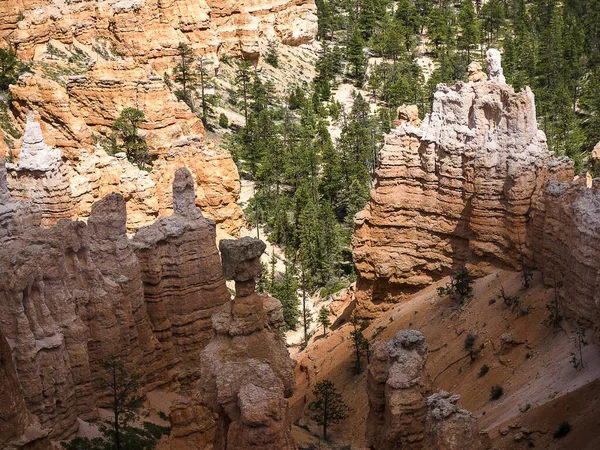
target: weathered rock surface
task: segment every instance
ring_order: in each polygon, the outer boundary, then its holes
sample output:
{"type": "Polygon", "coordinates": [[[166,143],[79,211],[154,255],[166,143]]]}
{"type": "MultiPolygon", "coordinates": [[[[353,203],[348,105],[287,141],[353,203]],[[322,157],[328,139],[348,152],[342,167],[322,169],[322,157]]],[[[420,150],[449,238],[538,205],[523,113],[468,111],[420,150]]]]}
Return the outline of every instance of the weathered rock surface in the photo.
{"type": "Polygon", "coordinates": [[[62,160],[62,151],[50,147],[45,143],[39,123],[34,121],[31,113],[26,124],[19,155],[18,164],[7,164],[11,177],[10,182],[12,198],[30,202],[38,206],[42,213],[42,226],[52,226],[61,218],[68,218],[72,216],[73,211],[69,182],[69,170],[62,160]]]}
{"type": "Polygon", "coordinates": [[[264,251],[264,242],[246,238],[235,241],[221,241],[223,266],[228,277],[236,280],[237,296],[221,308],[212,318],[214,336],[201,355],[203,372],[201,378],[190,390],[189,395],[174,410],[171,417],[173,433],[165,449],[192,448],[209,448],[217,450],[256,449],[289,450],[296,448],[291,436],[291,424],[288,414],[287,400],[295,391],[294,363],[290,358],[279,329],[283,324],[283,310],[280,302],[266,294],[259,295],[254,292],[254,279],[250,282],[250,277],[260,273],[259,255],[264,251]],[[243,284],[246,288],[241,295],[237,283],[243,284]]]}
{"type": "Polygon", "coordinates": [[[405,121],[387,136],[381,153],[376,186],[371,192],[371,199],[363,211],[357,215],[353,246],[354,259],[359,273],[357,296],[362,315],[373,315],[382,301],[395,300],[403,290],[424,286],[464,264],[475,273],[489,264],[519,268],[522,254],[530,262],[539,251],[533,249],[534,216],[539,218],[547,186],[553,182],[565,182],[573,179],[573,164],[567,159],[554,159],[547,149],[544,133],[537,126],[533,94],[528,88],[516,94],[512,87],[501,82],[483,80],[476,83],[459,83],[451,87],[440,85],[435,95],[432,113],[425,118],[420,129],[405,121]]]}
{"type": "Polygon", "coordinates": [[[424,335],[415,330],[402,330],[387,345],[380,341],[373,345],[373,359],[368,369],[367,388],[369,399],[369,415],[367,419],[367,446],[377,450],[408,449],[422,449],[425,430],[426,396],[428,381],[424,369],[427,358],[427,346],[424,335]]]}
{"type": "Polygon", "coordinates": [[[477,420],[471,413],[463,408],[457,403],[460,398],[460,395],[451,395],[447,392],[442,390],[432,395],[427,398],[427,406],[428,410],[426,420],[427,435],[424,448],[428,449],[449,450],[458,450],[482,448],[482,443],[478,434],[477,420]]]}
{"type": "Polygon", "coordinates": [[[296,45],[312,41],[316,33],[317,24],[316,7],[313,0],[264,0],[260,1],[202,0],[194,2],[189,0],[150,1],[128,0],[116,1],[112,0],[48,3],[35,0],[23,0],[16,2],[1,2],[0,7],[0,40],[13,42],[19,56],[28,59],[33,57],[49,40],[55,39],[69,45],[75,41],[98,49],[101,54],[111,53],[132,56],[140,63],[150,62],[163,71],[173,57],[180,42],[187,42],[196,50],[206,55],[218,56],[235,51],[250,57],[256,57],[266,46],[268,40],[277,40],[285,44],[296,45]]]}
{"type": "MultiPolygon", "coordinates": [[[[171,213],[171,186],[175,170],[182,166],[188,167],[195,178],[197,203],[209,217],[215,220],[223,233],[235,236],[243,225],[243,212],[236,203],[240,189],[239,178],[235,164],[228,153],[218,151],[214,146],[206,145],[202,123],[183,102],[178,102],[160,77],[148,68],[138,67],[131,60],[122,62],[98,63],[87,74],[70,77],[66,87],[39,74],[25,74],[11,89],[13,109],[18,120],[24,122],[30,111],[35,111],[40,123],[34,127],[41,128],[46,143],[62,151],[67,173],[53,184],[64,184],[64,176],[70,186],[71,214],[56,215],[55,220],[63,217],[84,218],[89,215],[92,204],[111,192],[120,192],[127,201],[128,227],[130,231],[151,223],[157,218],[171,213]],[[100,137],[110,133],[110,127],[124,108],[134,106],[144,112],[145,118],[141,130],[153,156],[157,158],[150,173],[139,169],[128,161],[123,153],[110,157],[102,147],[93,144],[93,136],[100,137]]],[[[10,183],[10,190],[16,192],[27,182],[22,178],[10,183]]],[[[16,197],[29,198],[22,194],[15,193],[16,197]]],[[[55,178],[47,176],[49,184],[55,178]]],[[[14,153],[20,156],[18,147],[14,153]]]]}
{"type": "Polygon", "coordinates": [[[215,243],[215,223],[204,218],[194,204],[194,188],[191,174],[184,167],[177,172],[174,185],[175,213],[140,231],[133,239],[127,236],[125,200],[120,194],[110,194],[92,207],[88,223],[61,220],[51,228],[41,228],[42,213],[37,205],[11,199],[7,187],[4,164],[0,164],[0,267],[3,275],[0,279],[0,333],[9,345],[9,350],[2,346],[3,375],[19,385],[7,395],[13,396],[5,403],[0,403],[0,416],[9,420],[8,426],[18,434],[24,430],[19,439],[26,439],[29,428],[38,431],[37,437],[65,438],[78,429],[77,417],[91,421],[98,417],[97,407],[104,402],[105,388],[100,362],[110,355],[118,355],[129,370],[142,374],[142,386],[147,390],[160,386],[173,388],[188,385],[200,375],[199,354],[210,339],[210,315],[229,299],[215,243]]]}
{"type": "Polygon", "coordinates": [[[461,408],[457,403],[459,396],[451,396],[443,390],[428,397],[429,381],[425,369],[427,358],[427,346],[425,338],[418,330],[401,330],[387,344],[379,340],[373,346],[373,357],[368,369],[367,380],[367,390],[369,401],[369,414],[367,420],[367,446],[374,450],[438,449],[443,450],[476,449],[483,448],[479,439],[476,419],[467,411],[461,408]]]}

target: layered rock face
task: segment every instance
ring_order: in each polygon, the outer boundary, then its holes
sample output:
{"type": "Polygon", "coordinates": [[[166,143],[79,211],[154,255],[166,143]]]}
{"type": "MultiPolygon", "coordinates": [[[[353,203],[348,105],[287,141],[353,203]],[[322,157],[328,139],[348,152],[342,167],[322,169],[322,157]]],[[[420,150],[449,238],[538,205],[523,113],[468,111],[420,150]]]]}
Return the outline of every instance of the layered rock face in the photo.
{"type": "Polygon", "coordinates": [[[387,343],[379,341],[373,345],[373,359],[368,369],[367,382],[367,390],[369,401],[369,414],[367,420],[367,446],[374,450],[420,450],[431,449],[458,450],[483,448],[479,440],[476,419],[467,411],[461,408],[457,403],[460,396],[450,396],[447,392],[441,391],[428,397],[429,382],[425,369],[427,357],[427,346],[425,338],[418,330],[402,330],[397,333],[392,340],[387,343]]]}
{"type": "Polygon", "coordinates": [[[266,294],[259,295],[254,292],[255,278],[261,273],[260,256],[264,251],[266,245],[261,241],[247,237],[237,240],[221,240],[220,247],[225,276],[236,281],[236,297],[222,307],[212,318],[214,336],[201,355],[203,369],[201,379],[190,391],[190,396],[174,409],[171,418],[173,429],[170,441],[165,449],[201,448],[220,450],[254,449],[291,450],[296,448],[291,437],[291,423],[288,415],[287,400],[295,391],[294,363],[290,358],[279,329],[283,324],[283,310],[280,302],[266,294]]]}
{"type": "Polygon", "coordinates": [[[73,215],[71,194],[69,182],[69,170],[67,165],[63,164],[62,153],[59,149],[49,147],[44,141],[39,123],[33,120],[33,116],[31,113],[26,124],[18,164],[7,164],[11,177],[11,193],[13,198],[30,202],[38,206],[42,213],[41,226],[52,226],[61,218],[68,218],[73,215]]]}
{"type": "MultiPolygon", "coordinates": [[[[54,220],[64,217],[84,218],[89,215],[92,204],[110,192],[121,192],[127,201],[128,227],[130,231],[151,223],[158,217],[171,214],[171,187],[175,170],[184,165],[189,168],[197,184],[196,191],[197,203],[209,217],[215,220],[223,233],[236,236],[243,224],[243,212],[236,203],[240,189],[239,178],[235,164],[228,154],[206,144],[202,123],[183,102],[178,102],[160,77],[150,69],[137,66],[130,60],[122,63],[112,62],[99,63],[84,75],[71,76],[66,86],[40,75],[24,75],[17,84],[10,87],[15,115],[20,121],[34,110],[39,119],[46,143],[61,150],[66,163],[62,170],[60,180],[52,183],[63,185],[65,176],[70,190],[55,195],[70,197],[70,214],[54,214],[54,220]],[[123,153],[110,157],[100,145],[94,145],[94,141],[111,133],[110,127],[126,107],[136,107],[144,112],[145,118],[140,130],[155,160],[150,173],[139,169],[128,161],[123,153]]],[[[11,190],[17,198],[28,198],[19,192],[28,182],[26,175],[8,181],[11,190]]],[[[28,143],[23,141],[22,147],[27,148],[28,143]]],[[[20,148],[14,152],[20,157],[20,148]]],[[[35,138],[42,139],[38,131],[35,138]]]]}
{"type": "Polygon", "coordinates": [[[242,1],[224,0],[171,0],[165,1],[115,0],[49,3],[33,0],[22,0],[14,2],[2,2],[0,8],[0,40],[12,42],[19,56],[30,60],[41,47],[52,38],[67,44],[77,42],[113,53],[133,56],[138,63],[152,62],[157,69],[164,70],[176,52],[179,42],[189,43],[195,50],[204,54],[217,56],[235,51],[250,57],[257,57],[268,40],[278,40],[286,44],[296,45],[309,42],[315,37],[317,25],[316,8],[313,0],[246,0],[242,1]]]}
{"type": "Polygon", "coordinates": [[[117,355],[131,372],[140,373],[145,390],[160,386],[175,388],[192,383],[200,375],[199,354],[210,339],[209,325],[213,311],[229,300],[215,244],[215,223],[204,218],[194,203],[194,188],[191,175],[187,169],[180,169],[175,177],[173,198],[176,206],[173,215],[143,229],[132,239],[127,236],[125,200],[118,194],[110,194],[93,206],[88,223],[63,220],[51,228],[40,228],[43,213],[37,205],[11,199],[8,193],[4,165],[0,163],[0,265],[3,275],[0,279],[0,335],[9,345],[0,344],[3,376],[19,387],[10,392],[11,400],[0,404],[0,416],[9,419],[9,426],[16,436],[8,442],[33,442],[46,435],[54,439],[66,438],[78,429],[77,417],[91,421],[98,417],[97,407],[104,403],[106,394],[100,362],[109,356],[117,355]]]}
{"type": "MultiPolygon", "coordinates": [[[[547,148],[544,133],[537,128],[533,95],[529,88],[517,93],[503,82],[502,70],[497,61],[489,80],[457,84],[451,87],[440,85],[435,95],[432,113],[426,117],[419,128],[405,120],[386,137],[377,174],[377,183],[365,208],[356,218],[356,230],[353,238],[354,258],[359,273],[358,288],[359,308],[365,316],[373,314],[381,301],[396,299],[403,290],[424,286],[464,264],[473,270],[488,264],[518,268],[523,258],[530,262],[536,256],[533,247],[534,236],[533,218],[546,201],[546,187],[553,182],[565,182],[573,179],[573,164],[567,159],[553,159],[547,148]]],[[[493,52],[487,56],[494,62],[497,55],[493,52]]]]}

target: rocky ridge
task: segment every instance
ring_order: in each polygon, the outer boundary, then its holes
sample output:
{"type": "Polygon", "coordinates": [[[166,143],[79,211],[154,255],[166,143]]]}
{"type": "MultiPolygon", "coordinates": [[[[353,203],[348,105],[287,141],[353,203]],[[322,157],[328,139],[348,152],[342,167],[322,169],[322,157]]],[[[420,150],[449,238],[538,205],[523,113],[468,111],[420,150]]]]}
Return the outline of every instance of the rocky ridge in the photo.
{"type": "Polygon", "coordinates": [[[20,58],[33,59],[52,38],[66,44],[79,43],[95,49],[100,54],[128,55],[134,57],[137,63],[151,62],[156,69],[161,71],[168,67],[180,42],[187,42],[197,52],[217,61],[222,54],[240,53],[248,58],[257,58],[269,40],[276,40],[284,44],[297,45],[310,42],[316,34],[317,20],[314,0],[263,0],[259,1],[203,0],[196,2],[184,0],[156,1],[127,0],[81,1],[44,3],[39,1],[21,0],[16,2],[3,2],[0,6],[0,42],[10,41],[20,58]]]}
{"type": "MultiPolygon", "coordinates": [[[[112,191],[123,193],[127,203],[128,229],[133,231],[171,212],[171,186],[175,169],[184,165],[189,168],[196,182],[197,203],[209,217],[215,220],[223,234],[236,236],[243,224],[243,212],[236,202],[240,192],[239,178],[234,162],[228,154],[206,144],[203,124],[184,103],[178,102],[160,77],[131,62],[98,63],[86,74],[69,77],[66,86],[37,74],[24,74],[16,85],[11,86],[12,104],[15,115],[25,129],[35,129],[36,139],[62,151],[63,163],[58,179],[54,171],[36,170],[47,174],[45,196],[59,198],[53,202],[64,204],[62,211],[49,218],[51,222],[63,217],[86,218],[89,214],[93,203],[112,191]],[[145,119],[140,132],[146,140],[154,160],[151,173],[141,170],[127,160],[124,154],[108,155],[106,149],[93,143],[110,133],[110,127],[124,108],[134,106],[144,112],[145,119]],[[40,123],[31,123],[31,110],[40,123]],[[53,185],[60,185],[57,191],[53,185]],[[30,117],[25,123],[24,117],[30,117]]],[[[10,170],[9,187],[15,198],[29,199],[26,186],[31,184],[30,173],[14,173],[10,170]]],[[[29,152],[33,144],[25,139],[13,152],[20,159],[23,147],[29,152]]]]}
{"type": "MultiPolygon", "coordinates": [[[[595,182],[587,183],[585,177],[574,180],[573,163],[567,158],[556,158],[548,151],[544,134],[537,126],[533,93],[527,88],[517,93],[504,82],[498,59],[490,79],[447,86],[439,85],[435,94],[433,108],[420,127],[399,116],[399,126],[386,136],[377,173],[377,181],[366,208],[356,216],[353,240],[353,253],[359,275],[357,286],[358,307],[364,317],[372,317],[389,301],[397,301],[403,294],[427,285],[464,265],[475,275],[485,273],[491,265],[520,269],[523,264],[542,270],[549,284],[559,283],[563,308],[570,316],[598,329],[600,322],[597,294],[600,286],[597,244],[600,240],[600,197],[595,182]]],[[[497,54],[488,52],[488,58],[500,58],[497,54]]]]}
{"type": "Polygon", "coordinates": [[[0,446],[41,444],[40,438],[63,439],[78,430],[78,419],[95,420],[99,417],[97,407],[105,403],[105,386],[101,380],[100,362],[110,355],[118,355],[130,371],[141,371],[144,390],[160,387],[177,390],[194,383],[201,371],[199,353],[211,339],[211,315],[230,299],[216,248],[216,223],[204,218],[194,202],[195,195],[192,176],[186,168],[178,170],[175,177],[173,195],[175,205],[173,214],[143,228],[132,238],[127,236],[125,199],[119,194],[110,194],[93,206],[87,224],[80,221],[62,220],[50,228],[40,228],[44,213],[37,205],[10,199],[3,162],[0,166],[0,243],[3,249],[0,258],[3,276],[0,282],[0,347],[4,363],[1,375],[15,387],[8,402],[2,404],[2,417],[9,418],[8,426],[13,433],[1,433],[0,446]]]}

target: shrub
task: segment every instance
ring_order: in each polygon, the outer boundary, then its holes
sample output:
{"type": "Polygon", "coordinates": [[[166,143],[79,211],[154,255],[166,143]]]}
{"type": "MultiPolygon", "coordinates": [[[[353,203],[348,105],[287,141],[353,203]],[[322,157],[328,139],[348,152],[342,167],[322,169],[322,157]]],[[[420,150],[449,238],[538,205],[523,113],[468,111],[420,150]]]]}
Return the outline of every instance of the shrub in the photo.
{"type": "Polygon", "coordinates": [[[220,127],[223,128],[228,128],[229,126],[229,122],[227,116],[223,113],[222,112],[219,116],[219,118],[218,122],[220,127]]]}
{"type": "Polygon", "coordinates": [[[502,387],[498,385],[494,385],[491,389],[491,393],[490,398],[492,400],[496,400],[500,398],[503,394],[503,387],[502,387]]]}
{"type": "Polygon", "coordinates": [[[554,439],[560,439],[564,437],[570,432],[572,428],[570,424],[566,421],[565,421],[563,422],[562,422],[557,430],[553,435],[554,439]]]}
{"type": "Polygon", "coordinates": [[[486,375],[489,371],[489,366],[488,366],[484,364],[480,369],[478,375],[480,378],[486,375]]]}
{"type": "Polygon", "coordinates": [[[451,280],[443,287],[438,287],[438,295],[442,297],[447,296],[451,298],[459,305],[463,304],[466,299],[472,296],[472,286],[474,282],[473,278],[469,274],[466,268],[463,266],[456,272],[451,275],[451,280]]]}

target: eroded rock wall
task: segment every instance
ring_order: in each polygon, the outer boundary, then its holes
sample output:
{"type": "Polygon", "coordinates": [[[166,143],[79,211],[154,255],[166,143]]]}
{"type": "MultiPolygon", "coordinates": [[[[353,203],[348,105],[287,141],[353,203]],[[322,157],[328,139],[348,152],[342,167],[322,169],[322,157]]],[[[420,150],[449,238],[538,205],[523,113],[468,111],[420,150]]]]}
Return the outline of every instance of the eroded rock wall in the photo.
{"type": "MultiPolygon", "coordinates": [[[[65,86],[40,74],[25,74],[11,89],[13,111],[18,120],[27,128],[26,119],[33,110],[43,134],[43,144],[61,151],[64,162],[60,176],[47,176],[46,191],[56,191],[54,203],[70,202],[70,208],[64,206],[59,214],[53,214],[54,222],[62,217],[85,218],[89,216],[92,204],[111,192],[120,192],[127,201],[128,229],[133,231],[171,213],[171,187],[175,170],[183,165],[189,168],[196,182],[196,201],[208,217],[216,221],[221,232],[225,235],[236,236],[244,223],[242,209],[236,204],[240,190],[239,178],[235,164],[229,154],[206,144],[204,128],[201,122],[183,102],[178,102],[161,78],[149,68],[139,67],[130,60],[122,63],[112,62],[99,63],[84,75],[71,76],[65,86]],[[143,111],[145,118],[140,130],[155,160],[149,173],[130,163],[123,154],[109,156],[101,145],[95,145],[95,141],[106,139],[112,132],[110,128],[123,109],[132,106],[143,111]]],[[[9,187],[17,198],[30,199],[31,174],[24,173],[9,177],[9,187]]],[[[20,159],[20,150],[28,144],[24,138],[22,145],[16,147],[14,154],[20,159]]]]}
{"type": "Polygon", "coordinates": [[[495,81],[484,80],[479,82],[459,83],[451,87],[440,85],[435,95],[432,113],[426,117],[420,127],[404,121],[386,137],[377,174],[377,183],[365,208],[356,218],[356,229],[353,239],[354,257],[359,274],[358,289],[359,308],[366,315],[375,314],[381,302],[398,299],[404,291],[424,286],[465,264],[474,274],[488,265],[519,268],[523,259],[530,263],[535,259],[533,241],[542,239],[533,235],[544,226],[540,224],[533,226],[533,218],[543,221],[540,211],[547,200],[547,187],[554,182],[566,182],[573,179],[573,164],[566,158],[554,159],[547,148],[544,133],[537,128],[533,95],[529,88],[516,93],[511,86],[495,81]]]}
{"type": "Polygon", "coordinates": [[[39,227],[44,215],[38,206],[12,199],[8,192],[3,162],[0,167],[0,266],[3,275],[0,279],[0,333],[10,347],[10,352],[2,350],[2,358],[13,361],[6,368],[9,379],[14,370],[21,394],[9,403],[0,405],[1,416],[9,418],[17,431],[30,423],[22,409],[23,403],[43,434],[55,439],[66,438],[78,429],[77,417],[91,421],[98,417],[97,407],[103,403],[105,393],[100,362],[109,356],[117,355],[131,372],[141,372],[144,389],[148,390],[158,386],[175,389],[197,378],[200,372],[199,353],[209,341],[208,324],[214,310],[229,300],[215,243],[215,223],[204,218],[195,205],[194,187],[191,174],[182,167],[175,176],[173,199],[176,206],[173,215],[143,229],[133,238],[128,237],[126,226],[126,202],[120,194],[110,194],[93,206],[87,224],[79,221],[62,220],[50,228],[39,227]]]}
{"type": "Polygon", "coordinates": [[[216,58],[225,53],[240,52],[248,57],[257,57],[269,40],[277,40],[285,44],[297,45],[310,42],[316,34],[317,20],[314,0],[246,0],[242,1],[224,0],[129,0],[79,1],[54,3],[26,0],[13,2],[1,2],[0,8],[0,40],[11,42],[20,57],[31,60],[50,39],[56,39],[68,45],[76,41],[85,45],[98,48],[102,52],[132,56],[140,63],[152,62],[157,69],[164,70],[170,63],[180,42],[186,42],[199,52],[216,58]]]}

